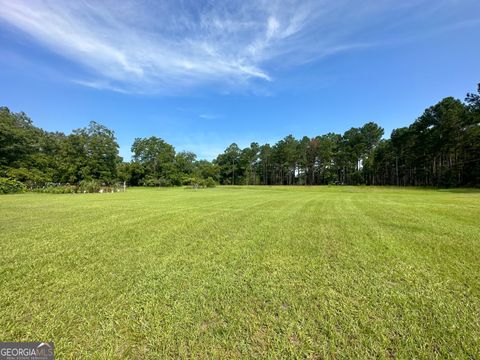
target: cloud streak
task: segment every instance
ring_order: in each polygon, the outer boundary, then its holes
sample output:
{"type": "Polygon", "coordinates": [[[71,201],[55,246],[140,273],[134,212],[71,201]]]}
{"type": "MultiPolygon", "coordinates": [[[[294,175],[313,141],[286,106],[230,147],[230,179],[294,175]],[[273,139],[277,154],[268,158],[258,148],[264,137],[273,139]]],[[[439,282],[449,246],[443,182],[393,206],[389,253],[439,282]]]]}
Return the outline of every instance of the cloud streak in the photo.
{"type": "MultiPolygon", "coordinates": [[[[386,0],[381,3],[371,0],[360,2],[349,0],[307,0],[203,1],[119,1],[0,0],[0,19],[31,36],[46,47],[89,70],[89,78],[71,80],[78,84],[94,88],[127,93],[174,93],[206,84],[218,84],[231,87],[244,86],[257,82],[270,82],[275,79],[275,69],[297,65],[337,53],[370,46],[371,42],[354,37],[355,33],[365,28],[371,20],[385,13],[399,10],[395,0],[386,0]]],[[[402,9],[414,6],[422,1],[407,0],[400,5],[402,9]]]]}

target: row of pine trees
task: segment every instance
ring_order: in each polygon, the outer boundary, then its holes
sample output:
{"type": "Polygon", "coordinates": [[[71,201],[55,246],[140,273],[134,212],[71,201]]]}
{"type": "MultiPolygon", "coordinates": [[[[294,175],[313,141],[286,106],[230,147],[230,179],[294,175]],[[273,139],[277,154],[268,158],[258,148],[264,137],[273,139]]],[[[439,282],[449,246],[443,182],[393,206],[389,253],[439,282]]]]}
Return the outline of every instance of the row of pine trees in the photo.
{"type": "Polygon", "coordinates": [[[330,133],[325,135],[297,139],[289,135],[272,146],[254,143],[242,150],[235,144],[230,145],[214,162],[220,169],[220,180],[222,184],[300,185],[347,184],[456,187],[461,186],[480,186],[480,84],[478,90],[479,94],[467,94],[465,102],[449,97],[429,108],[410,126],[396,129],[392,133],[389,139],[383,139],[384,131],[379,125],[370,122],[361,127],[350,129],[343,134],[330,133]]]}

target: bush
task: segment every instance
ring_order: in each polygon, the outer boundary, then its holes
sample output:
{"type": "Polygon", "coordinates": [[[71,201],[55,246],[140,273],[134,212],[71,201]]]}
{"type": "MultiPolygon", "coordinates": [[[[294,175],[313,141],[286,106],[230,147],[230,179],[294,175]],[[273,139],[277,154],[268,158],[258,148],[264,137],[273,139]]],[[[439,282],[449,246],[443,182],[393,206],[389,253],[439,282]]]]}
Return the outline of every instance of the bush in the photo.
{"type": "Polygon", "coordinates": [[[181,185],[184,186],[190,186],[192,184],[193,178],[190,176],[184,174],[181,178],[181,185]]]}
{"type": "Polygon", "coordinates": [[[205,181],[205,184],[207,188],[212,188],[216,186],[216,182],[214,181],[212,177],[208,177],[205,181]]]}
{"type": "Polygon", "coordinates": [[[0,194],[7,194],[20,193],[25,191],[26,190],[26,186],[22,183],[18,181],[6,178],[0,178],[0,194]]]}
{"type": "Polygon", "coordinates": [[[191,177],[190,179],[189,177],[189,185],[193,188],[195,189],[204,187],[203,180],[195,177],[191,177]]]}
{"type": "Polygon", "coordinates": [[[32,191],[37,192],[43,193],[60,194],[65,194],[76,193],[78,188],[76,186],[68,185],[47,185],[47,186],[40,188],[33,189],[32,191]]]}
{"type": "Polygon", "coordinates": [[[78,192],[83,193],[97,193],[100,191],[101,187],[101,183],[95,180],[82,180],[79,184],[78,188],[78,192]]]}
{"type": "Polygon", "coordinates": [[[159,184],[158,179],[150,178],[145,178],[141,184],[142,185],[148,187],[154,187],[159,186],[159,184]]]}
{"type": "Polygon", "coordinates": [[[159,186],[162,187],[168,187],[173,186],[172,181],[168,179],[164,178],[161,178],[157,181],[159,182],[159,186]]]}
{"type": "Polygon", "coordinates": [[[164,178],[154,178],[148,177],[147,179],[146,177],[142,184],[143,186],[152,187],[168,187],[173,186],[172,181],[168,179],[164,178]]]}
{"type": "Polygon", "coordinates": [[[97,181],[93,180],[83,180],[78,186],[66,184],[66,185],[52,183],[48,183],[45,187],[37,188],[32,189],[32,191],[41,193],[60,194],[88,193],[94,193],[103,192],[107,193],[118,192],[121,186],[117,185],[110,185],[106,186],[102,185],[97,181]]]}
{"type": "Polygon", "coordinates": [[[189,185],[193,188],[195,189],[200,188],[211,188],[216,186],[216,182],[210,177],[206,179],[193,177],[189,179],[189,185]]]}
{"type": "Polygon", "coordinates": [[[103,190],[103,192],[110,193],[119,192],[122,188],[122,186],[118,184],[113,184],[115,185],[102,186],[101,190],[103,190]]]}

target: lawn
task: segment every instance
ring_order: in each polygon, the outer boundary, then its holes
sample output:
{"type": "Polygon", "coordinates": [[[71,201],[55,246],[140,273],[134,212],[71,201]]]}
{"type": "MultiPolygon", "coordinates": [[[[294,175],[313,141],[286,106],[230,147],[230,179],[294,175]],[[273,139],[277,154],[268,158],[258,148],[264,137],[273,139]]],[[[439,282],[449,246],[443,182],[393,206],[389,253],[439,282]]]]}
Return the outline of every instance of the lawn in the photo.
{"type": "Polygon", "coordinates": [[[96,359],[129,358],[135,359],[186,358],[480,358],[480,192],[464,190],[449,191],[358,187],[223,187],[211,189],[129,189],[126,193],[67,195],[34,194],[0,196],[0,341],[54,341],[58,359],[96,359]]]}

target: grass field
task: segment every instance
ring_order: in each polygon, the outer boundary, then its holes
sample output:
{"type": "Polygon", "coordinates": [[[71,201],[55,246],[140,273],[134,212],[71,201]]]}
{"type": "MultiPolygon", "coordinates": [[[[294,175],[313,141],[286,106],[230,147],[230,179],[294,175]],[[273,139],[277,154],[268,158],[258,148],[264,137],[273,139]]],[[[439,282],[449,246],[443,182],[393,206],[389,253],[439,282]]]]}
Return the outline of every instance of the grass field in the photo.
{"type": "Polygon", "coordinates": [[[28,194],[0,196],[0,341],[54,341],[58,359],[104,359],[117,358],[152,359],[168,357],[212,358],[415,358],[480,358],[480,192],[350,187],[286,188],[243,187],[198,190],[184,189],[131,189],[125,193],[73,195],[28,194]]]}

